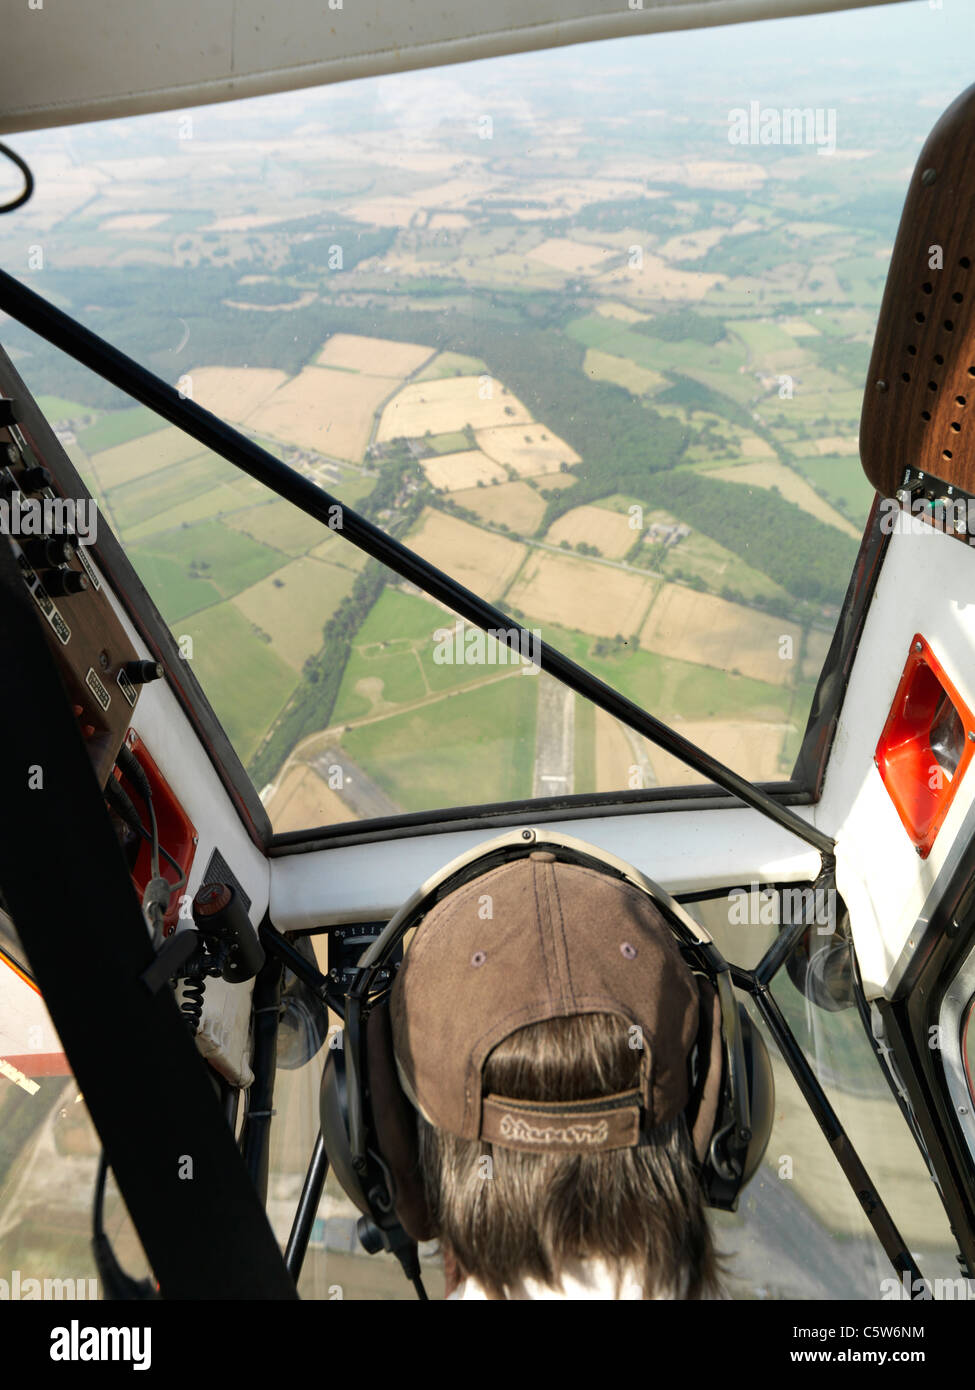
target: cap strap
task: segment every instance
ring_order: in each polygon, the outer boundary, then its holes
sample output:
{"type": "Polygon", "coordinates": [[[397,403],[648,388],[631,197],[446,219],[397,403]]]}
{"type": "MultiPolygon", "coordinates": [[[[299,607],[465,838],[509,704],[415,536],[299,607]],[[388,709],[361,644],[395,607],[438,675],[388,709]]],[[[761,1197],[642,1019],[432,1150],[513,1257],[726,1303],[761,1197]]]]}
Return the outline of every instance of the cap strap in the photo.
{"type": "Polygon", "coordinates": [[[612,1096],[574,1102],[533,1102],[490,1095],[483,1100],[480,1138],[501,1147],[539,1154],[611,1150],[635,1146],[639,1142],[641,1107],[640,1091],[634,1089],[612,1096]]]}

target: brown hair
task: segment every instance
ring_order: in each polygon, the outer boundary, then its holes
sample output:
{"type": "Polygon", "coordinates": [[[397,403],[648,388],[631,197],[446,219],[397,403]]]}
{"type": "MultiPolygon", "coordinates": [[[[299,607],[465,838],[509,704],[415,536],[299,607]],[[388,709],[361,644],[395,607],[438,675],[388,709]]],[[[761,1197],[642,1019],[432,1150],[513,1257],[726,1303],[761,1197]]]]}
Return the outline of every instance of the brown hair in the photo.
{"type": "MultiPolygon", "coordinates": [[[[507,1290],[527,1277],[557,1288],[568,1262],[601,1257],[616,1269],[618,1297],[625,1265],[630,1264],[647,1297],[694,1299],[720,1295],[719,1270],[688,1130],[683,1115],[651,1132],[650,1142],[633,1148],[592,1153],[541,1155],[513,1151],[478,1140],[465,1140],[432,1127],[421,1115],[418,1120],[420,1166],[429,1205],[442,1247],[452,1255],[462,1276],[471,1276],[494,1298],[505,1299],[507,1290]]],[[[630,1046],[631,1030],[622,1016],[587,1014],[544,1021],[518,1030],[491,1051],[484,1066],[483,1093],[536,1101],[573,1101],[617,1093],[640,1085],[640,1051],[630,1046]]]]}

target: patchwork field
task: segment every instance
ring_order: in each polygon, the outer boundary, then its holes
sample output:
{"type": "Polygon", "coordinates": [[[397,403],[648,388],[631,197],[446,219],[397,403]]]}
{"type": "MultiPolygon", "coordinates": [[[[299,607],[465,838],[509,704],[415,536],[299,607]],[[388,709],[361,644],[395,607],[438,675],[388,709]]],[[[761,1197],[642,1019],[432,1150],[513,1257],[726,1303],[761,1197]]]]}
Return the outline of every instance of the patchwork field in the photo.
{"type": "Polygon", "coordinates": [[[540,625],[550,623],[598,636],[628,635],[637,632],[659,583],[583,559],[535,551],[530,555],[520,576],[508,594],[508,602],[528,614],[532,621],[540,625]]]}
{"type": "Polygon", "coordinates": [[[531,429],[511,425],[478,429],[475,435],[478,445],[486,455],[524,477],[559,472],[563,463],[570,465],[580,462],[579,455],[567,444],[542,426],[529,422],[531,429]]]}
{"type": "Polygon", "coordinates": [[[435,434],[464,429],[467,425],[477,430],[508,423],[531,423],[530,412],[494,378],[451,377],[407,385],[384,409],[376,437],[377,442],[386,442],[399,437],[418,438],[428,433],[435,434]]]}
{"type": "Polygon", "coordinates": [[[235,368],[211,366],[196,368],[191,374],[194,401],[199,405],[217,415],[237,423],[244,421],[278,388],[288,380],[287,373],[275,369],[255,368],[235,368]]]}
{"type": "Polygon", "coordinates": [[[462,583],[490,601],[499,597],[519,569],[525,554],[525,547],[503,537],[485,531],[464,521],[427,508],[421,515],[418,525],[407,537],[407,544],[424,558],[452,575],[462,583]]]}
{"type": "Polygon", "coordinates": [[[611,287],[613,291],[646,301],[699,301],[727,276],[702,272],[677,270],[661,257],[644,252],[640,266],[626,265],[606,271],[596,278],[596,283],[602,286],[611,287]]]}
{"type": "Polygon", "coordinates": [[[620,320],[627,323],[640,322],[647,320],[648,315],[637,311],[630,306],[620,302],[603,299],[596,306],[596,312],[603,316],[620,320]]]}
{"type": "Polygon", "coordinates": [[[544,241],[527,253],[529,259],[538,261],[557,270],[572,273],[588,274],[600,268],[617,253],[610,250],[564,238],[552,238],[544,241]]]}
{"type": "Polygon", "coordinates": [[[376,411],[390,393],[390,379],[332,370],[322,367],[306,367],[261,404],[248,418],[248,424],[263,433],[313,451],[353,461],[361,460],[369,440],[376,411]]]}
{"type": "Polygon", "coordinates": [[[785,635],[792,636],[794,654],[800,651],[800,631],[795,625],[710,595],[668,584],[658,597],[640,634],[641,646],[681,660],[698,663],[751,677],[775,685],[790,683],[795,662],[779,658],[779,637],[785,635]]]}
{"type": "Polygon", "coordinates": [[[595,546],[606,558],[619,559],[631,549],[638,538],[638,532],[631,528],[627,517],[618,512],[595,506],[586,505],[573,509],[556,520],[544,538],[552,544],[560,544],[564,539],[574,546],[581,542],[595,546]]]}
{"type": "Polygon", "coordinates": [[[375,376],[402,379],[417,370],[433,355],[434,349],[414,344],[384,339],[337,333],[330,338],[316,360],[323,367],[342,368],[375,376]]]}
{"type": "Polygon", "coordinates": [[[537,491],[524,482],[516,481],[483,488],[474,488],[454,493],[454,500],[459,504],[474,511],[486,522],[496,524],[505,523],[518,535],[532,535],[543,517],[546,504],[537,491]]]}
{"type": "Polygon", "coordinates": [[[809,484],[792,470],[777,462],[762,462],[708,471],[710,476],[726,481],[764,488],[775,487],[786,500],[796,503],[802,510],[834,526],[845,534],[859,541],[861,533],[844,517],[819,497],[809,484]]]}
{"type": "Polygon", "coordinates": [[[198,441],[174,427],[166,427],[144,436],[89,455],[91,465],[102,488],[106,491],[200,454],[201,447],[198,441]]]}
{"type": "Polygon", "coordinates": [[[352,587],[356,575],[352,570],[303,556],[235,596],[234,603],[244,616],[269,636],[271,649],[296,671],[300,671],[304,661],[322,646],[322,627],[352,587]]]}
{"type": "Polygon", "coordinates": [[[469,450],[461,452],[439,455],[421,461],[421,466],[429,482],[436,488],[452,492],[475,487],[480,480],[485,484],[506,481],[508,476],[504,468],[479,450],[469,450]]]}

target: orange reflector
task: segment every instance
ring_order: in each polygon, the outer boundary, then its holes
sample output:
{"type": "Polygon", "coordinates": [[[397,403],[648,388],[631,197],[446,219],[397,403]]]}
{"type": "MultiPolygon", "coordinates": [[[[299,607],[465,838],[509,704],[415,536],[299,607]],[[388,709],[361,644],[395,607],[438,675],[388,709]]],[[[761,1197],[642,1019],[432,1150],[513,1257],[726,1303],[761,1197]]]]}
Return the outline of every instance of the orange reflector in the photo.
{"type": "Polygon", "coordinates": [[[915,633],[898,688],[876,750],[875,759],[881,777],[908,834],[922,858],[927,858],[975,750],[975,721],[923,637],[915,633]]]}

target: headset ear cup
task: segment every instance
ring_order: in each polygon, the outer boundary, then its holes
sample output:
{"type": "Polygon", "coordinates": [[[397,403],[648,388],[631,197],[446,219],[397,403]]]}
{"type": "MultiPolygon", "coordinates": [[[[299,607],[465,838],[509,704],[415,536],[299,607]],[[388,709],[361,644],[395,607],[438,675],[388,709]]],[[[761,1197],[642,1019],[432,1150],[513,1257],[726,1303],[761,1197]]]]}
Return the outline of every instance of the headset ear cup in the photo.
{"type": "Polygon", "coordinates": [[[353,1165],[350,1141],[345,1060],[342,1048],[328,1050],[322,1076],[320,1095],[320,1117],[321,1131],[330,1168],[348,1196],[363,1214],[370,1214],[370,1206],[361,1180],[353,1165]]]}
{"type": "Polygon", "coordinates": [[[707,1159],[718,1115],[724,1076],[724,1050],[721,1026],[721,1009],[718,994],[709,980],[699,976],[697,980],[700,1000],[700,1026],[697,1040],[698,1074],[697,1084],[687,1114],[693,1145],[699,1162],[703,1164],[707,1159]]]}
{"type": "Polygon", "coordinates": [[[393,1190],[390,1194],[400,1223],[411,1238],[418,1242],[432,1239],[435,1233],[419,1167],[416,1113],[402,1090],[396,1069],[387,999],[372,1008],[366,1024],[367,1060],[371,1117],[379,1150],[392,1178],[393,1190]]]}
{"type": "Polygon", "coordinates": [[[739,1003],[739,1012],[745,1058],[746,1077],[749,1095],[750,1122],[752,1137],[744,1157],[741,1189],[749,1182],[759,1167],[770,1140],[775,1117],[775,1086],[770,1057],[762,1034],[752,1020],[743,1004],[739,1003]]]}

